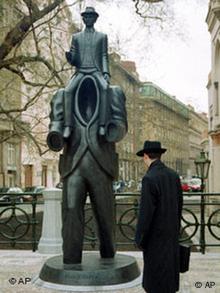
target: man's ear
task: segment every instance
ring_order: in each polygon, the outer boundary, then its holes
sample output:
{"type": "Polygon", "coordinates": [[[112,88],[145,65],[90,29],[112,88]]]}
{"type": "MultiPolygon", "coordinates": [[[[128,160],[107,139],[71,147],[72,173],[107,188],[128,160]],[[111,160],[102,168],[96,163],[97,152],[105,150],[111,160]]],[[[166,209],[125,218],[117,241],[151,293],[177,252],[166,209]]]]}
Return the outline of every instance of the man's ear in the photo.
{"type": "Polygon", "coordinates": [[[144,153],[143,159],[145,164],[147,164],[147,160],[148,158],[147,154],[144,153]]]}

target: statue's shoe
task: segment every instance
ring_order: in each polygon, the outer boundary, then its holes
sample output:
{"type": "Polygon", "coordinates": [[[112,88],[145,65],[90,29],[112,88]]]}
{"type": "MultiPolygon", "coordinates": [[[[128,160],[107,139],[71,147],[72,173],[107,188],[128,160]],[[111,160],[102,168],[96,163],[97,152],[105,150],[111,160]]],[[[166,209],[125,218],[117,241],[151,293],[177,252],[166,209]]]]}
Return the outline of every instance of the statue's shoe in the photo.
{"type": "Polygon", "coordinates": [[[105,134],[105,127],[104,126],[100,126],[99,129],[99,134],[100,136],[104,136],[105,134]]]}
{"type": "Polygon", "coordinates": [[[64,128],[63,137],[64,139],[68,139],[70,137],[72,129],[70,129],[72,128],[68,126],[64,128]]]}

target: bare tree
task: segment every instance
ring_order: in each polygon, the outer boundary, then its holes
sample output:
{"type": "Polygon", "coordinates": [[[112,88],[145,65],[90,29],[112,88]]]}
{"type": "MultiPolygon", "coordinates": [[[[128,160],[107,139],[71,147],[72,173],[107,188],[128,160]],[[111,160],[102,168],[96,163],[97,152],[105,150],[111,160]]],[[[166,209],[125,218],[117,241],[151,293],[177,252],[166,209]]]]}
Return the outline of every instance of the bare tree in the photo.
{"type": "MultiPolygon", "coordinates": [[[[1,18],[3,23],[0,38],[0,92],[1,96],[0,105],[0,120],[4,123],[8,124],[7,130],[0,131],[0,143],[10,138],[17,135],[26,137],[32,140],[40,155],[44,154],[47,150],[45,142],[45,137],[47,125],[48,109],[45,104],[49,104],[50,96],[59,88],[65,86],[67,78],[71,75],[71,69],[66,62],[64,56],[64,45],[66,37],[70,34],[68,27],[73,31],[78,29],[72,25],[72,19],[70,13],[68,14],[67,6],[73,6],[78,3],[80,8],[85,4],[85,0],[77,0],[67,4],[66,0],[16,0],[12,1],[8,0],[3,0],[0,4],[0,8],[3,12],[1,18]]],[[[164,18],[167,7],[166,0],[130,0],[134,5],[134,10],[142,19],[155,20],[161,22],[164,18]]],[[[111,0],[98,1],[107,5],[111,0]]],[[[121,0],[116,0],[120,5],[124,5],[125,2],[121,0]]],[[[126,38],[120,37],[120,42],[127,42],[126,38]]],[[[131,34],[136,35],[137,28],[134,28],[131,34]]],[[[120,48],[122,44],[118,44],[118,51],[124,52],[120,48]]]]}
{"type": "Polygon", "coordinates": [[[141,17],[147,19],[151,19],[163,21],[163,17],[165,13],[166,9],[166,5],[165,1],[161,0],[133,0],[133,1],[135,4],[135,12],[141,17]]]}
{"type": "MultiPolygon", "coordinates": [[[[40,155],[46,151],[44,129],[43,125],[47,126],[46,120],[48,116],[48,107],[45,106],[45,102],[49,105],[49,98],[56,89],[64,86],[66,81],[67,77],[71,75],[71,68],[65,63],[64,52],[63,43],[69,34],[68,30],[72,27],[71,13],[68,11],[66,2],[64,0],[44,1],[18,0],[13,3],[4,0],[2,4],[3,13],[2,17],[3,31],[2,41],[0,45],[0,92],[1,96],[0,107],[0,120],[8,123],[8,128],[1,132],[0,143],[14,136],[20,135],[32,140],[40,155]]],[[[79,1],[74,1],[69,6],[76,4],[79,1]]]]}

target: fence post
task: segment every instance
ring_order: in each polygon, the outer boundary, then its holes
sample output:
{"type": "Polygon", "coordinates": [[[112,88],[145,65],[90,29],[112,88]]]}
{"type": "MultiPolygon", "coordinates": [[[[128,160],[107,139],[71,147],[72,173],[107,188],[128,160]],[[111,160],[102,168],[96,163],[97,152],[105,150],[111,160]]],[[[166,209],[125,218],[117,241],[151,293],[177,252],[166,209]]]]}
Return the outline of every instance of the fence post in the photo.
{"type": "Polygon", "coordinates": [[[200,206],[201,204],[200,211],[200,219],[201,223],[199,224],[201,224],[200,229],[200,250],[202,254],[205,254],[206,245],[205,238],[205,197],[203,192],[202,190],[201,197],[201,201],[200,206]]]}
{"type": "Polygon", "coordinates": [[[62,248],[61,225],[62,227],[61,210],[62,190],[55,188],[43,190],[44,202],[43,225],[42,230],[42,234],[39,242],[38,249],[39,253],[52,254],[57,254],[62,253],[62,248]]]}

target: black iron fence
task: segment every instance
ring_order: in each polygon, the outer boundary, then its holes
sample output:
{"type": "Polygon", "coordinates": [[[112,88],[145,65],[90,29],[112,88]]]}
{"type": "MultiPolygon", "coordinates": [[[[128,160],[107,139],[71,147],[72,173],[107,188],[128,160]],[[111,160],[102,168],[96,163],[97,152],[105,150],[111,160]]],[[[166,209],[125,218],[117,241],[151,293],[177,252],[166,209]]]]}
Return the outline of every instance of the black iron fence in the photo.
{"type": "Polygon", "coordinates": [[[42,217],[39,217],[37,210],[42,210],[43,204],[43,200],[42,193],[24,193],[14,194],[7,193],[7,195],[0,194],[1,201],[0,202],[0,248],[16,247],[21,248],[32,248],[32,251],[36,251],[39,238],[39,228],[41,231],[42,223],[42,217]]]}
{"type": "Polygon", "coordinates": [[[182,218],[181,225],[181,241],[186,242],[191,241],[191,245],[198,248],[203,253],[205,253],[207,247],[220,247],[220,193],[201,193],[188,193],[184,194],[184,202],[182,218]]]}
{"type": "MultiPolygon", "coordinates": [[[[41,193],[36,194],[30,193],[25,193],[21,194],[9,194],[11,201],[0,201],[0,249],[5,248],[13,247],[21,249],[31,249],[35,251],[41,236],[43,209],[43,198],[41,193]]],[[[220,247],[220,194],[206,193],[185,193],[181,227],[180,241],[188,243],[196,249],[204,253],[207,247],[220,247]]],[[[134,243],[134,236],[137,218],[140,193],[120,193],[115,195],[115,208],[116,220],[115,231],[117,250],[135,250],[137,249],[134,243]]],[[[85,239],[84,243],[85,249],[98,249],[98,240],[94,218],[89,201],[85,207],[85,239]]]]}

